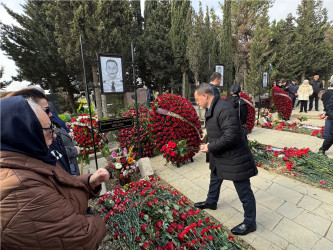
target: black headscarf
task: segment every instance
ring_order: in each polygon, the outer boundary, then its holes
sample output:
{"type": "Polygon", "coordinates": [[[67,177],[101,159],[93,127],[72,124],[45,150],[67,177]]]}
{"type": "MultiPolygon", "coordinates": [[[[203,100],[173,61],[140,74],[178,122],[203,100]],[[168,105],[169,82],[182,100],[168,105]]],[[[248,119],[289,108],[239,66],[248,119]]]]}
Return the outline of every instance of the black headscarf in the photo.
{"type": "Polygon", "coordinates": [[[240,85],[238,84],[234,84],[230,87],[229,91],[231,94],[235,94],[239,95],[239,94],[241,91],[240,85]]]}
{"type": "Polygon", "coordinates": [[[50,164],[55,165],[55,160],[48,159],[48,148],[46,144],[43,132],[42,127],[37,117],[26,100],[21,96],[14,96],[6,98],[0,100],[0,110],[1,132],[1,150],[11,151],[27,155],[38,159],[50,164]]]}

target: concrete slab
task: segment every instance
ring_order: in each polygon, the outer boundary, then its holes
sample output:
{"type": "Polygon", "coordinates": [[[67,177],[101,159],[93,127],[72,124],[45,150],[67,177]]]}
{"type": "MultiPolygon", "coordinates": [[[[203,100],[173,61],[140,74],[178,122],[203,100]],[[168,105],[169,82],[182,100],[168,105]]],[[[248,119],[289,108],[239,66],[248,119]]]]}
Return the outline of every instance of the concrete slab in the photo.
{"type": "Polygon", "coordinates": [[[332,223],[327,233],[326,238],[331,241],[333,242],[333,225],[332,223]]]}
{"type": "Polygon", "coordinates": [[[276,183],[273,183],[266,191],[271,194],[275,196],[290,202],[291,203],[296,205],[303,197],[304,196],[300,193],[276,183]]]}
{"type": "Polygon", "coordinates": [[[330,225],[331,225],[331,221],[328,220],[320,216],[308,211],[304,211],[296,217],[293,221],[314,232],[322,236],[326,235],[330,225]]]}
{"type": "Polygon", "coordinates": [[[284,200],[271,195],[271,194],[265,191],[259,189],[255,194],[256,202],[274,211],[280,207],[285,202],[284,200]]]}
{"type": "Polygon", "coordinates": [[[273,230],[274,234],[275,233],[295,246],[303,250],[307,249],[311,249],[314,245],[316,241],[320,240],[320,236],[316,234],[304,227],[286,218],[283,218],[280,222],[273,230]]]}
{"type": "Polygon", "coordinates": [[[261,224],[264,228],[271,230],[275,228],[278,223],[280,222],[283,217],[279,214],[259,204],[258,203],[256,207],[257,211],[257,222],[261,224]]]}
{"type": "Polygon", "coordinates": [[[282,206],[277,209],[276,212],[285,217],[291,220],[292,220],[298,216],[298,215],[304,211],[304,209],[296,205],[292,204],[289,202],[285,202],[282,206]]]}
{"type": "Polygon", "coordinates": [[[317,208],[322,204],[322,202],[318,200],[313,198],[306,195],[304,195],[301,201],[297,204],[298,206],[310,211],[313,211],[317,208]]]}
{"type": "Polygon", "coordinates": [[[329,240],[326,239],[326,238],[322,238],[316,242],[312,249],[313,250],[318,250],[329,249],[333,249],[333,242],[329,240]]]}

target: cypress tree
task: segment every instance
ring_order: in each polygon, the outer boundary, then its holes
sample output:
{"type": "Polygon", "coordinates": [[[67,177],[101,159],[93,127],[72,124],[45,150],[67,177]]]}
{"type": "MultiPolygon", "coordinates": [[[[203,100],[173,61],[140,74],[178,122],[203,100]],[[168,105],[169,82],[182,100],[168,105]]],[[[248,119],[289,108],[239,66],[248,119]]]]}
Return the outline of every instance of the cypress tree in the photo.
{"type": "Polygon", "coordinates": [[[268,69],[268,64],[266,56],[269,49],[269,23],[267,14],[268,6],[266,6],[257,20],[261,24],[256,26],[254,33],[254,36],[251,42],[250,54],[249,63],[249,69],[247,77],[246,88],[249,93],[253,94],[257,94],[259,89],[259,80],[261,77],[259,74],[268,69]],[[261,67],[261,72],[259,70],[261,67]]]}
{"type": "Polygon", "coordinates": [[[329,27],[327,20],[327,10],[322,7],[322,0],[302,0],[297,9],[297,16],[296,21],[297,25],[295,29],[296,37],[296,48],[299,56],[301,79],[310,78],[314,75],[324,71],[328,64],[327,51],[327,46],[325,42],[325,34],[329,27]]]}
{"type": "Polygon", "coordinates": [[[177,81],[182,83],[182,96],[185,97],[186,95],[186,72],[189,68],[187,59],[186,58],[186,51],[187,37],[185,29],[186,23],[186,16],[190,8],[190,1],[183,1],[173,0],[171,3],[171,26],[169,35],[170,37],[172,49],[174,60],[174,73],[173,75],[177,77],[177,81]],[[178,72],[182,73],[179,80],[179,76],[178,72]]]}
{"type": "Polygon", "coordinates": [[[228,85],[230,86],[233,82],[233,52],[232,43],[231,22],[231,0],[225,0],[223,7],[223,18],[222,29],[221,44],[220,49],[221,61],[224,66],[224,87],[225,85],[228,89],[228,85]]]}

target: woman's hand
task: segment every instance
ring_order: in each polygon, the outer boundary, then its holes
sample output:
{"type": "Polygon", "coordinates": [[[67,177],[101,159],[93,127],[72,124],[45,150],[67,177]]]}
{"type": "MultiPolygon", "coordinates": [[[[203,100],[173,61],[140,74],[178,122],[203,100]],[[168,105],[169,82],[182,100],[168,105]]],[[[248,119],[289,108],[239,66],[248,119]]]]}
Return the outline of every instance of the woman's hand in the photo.
{"type": "Polygon", "coordinates": [[[98,186],[103,182],[108,181],[110,178],[109,172],[105,169],[104,168],[100,168],[91,176],[89,182],[89,186],[93,189],[98,186]]]}

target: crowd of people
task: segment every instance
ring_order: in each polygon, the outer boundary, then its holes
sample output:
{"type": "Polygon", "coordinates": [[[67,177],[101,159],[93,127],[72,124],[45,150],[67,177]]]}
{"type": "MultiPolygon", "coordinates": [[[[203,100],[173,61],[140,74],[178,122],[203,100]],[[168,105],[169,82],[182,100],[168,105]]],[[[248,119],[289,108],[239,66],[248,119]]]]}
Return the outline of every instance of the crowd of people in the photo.
{"type": "MultiPolygon", "coordinates": [[[[48,102],[42,89],[34,88],[26,88],[9,94],[0,100],[1,130],[1,229],[2,233],[1,242],[2,249],[96,249],[101,242],[106,232],[105,224],[99,215],[94,214],[88,207],[88,199],[98,196],[101,189],[101,184],[110,178],[108,170],[99,169],[93,174],[80,174],[76,158],[81,151],[73,139],[73,134],[58,116],[55,110],[48,102]]],[[[196,87],[194,95],[197,104],[206,110],[205,117],[205,124],[207,132],[207,140],[200,147],[201,152],[206,152],[210,170],[210,183],[206,200],[194,204],[196,208],[216,210],[223,180],[231,180],[243,205],[244,213],[244,220],[230,231],[236,235],[245,235],[256,230],[256,201],[251,187],[250,178],[257,175],[258,171],[248,145],[246,124],[248,113],[247,105],[240,96],[241,89],[239,84],[233,84],[230,88],[226,100],[221,99],[218,87],[221,81],[221,74],[215,71],[210,78],[210,84],[204,83],[196,87]]],[[[307,112],[308,103],[311,111],[314,103],[315,110],[319,111],[318,101],[323,100],[324,112],[320,114],[320,118],[325,120],[325,140],[320,150],[323,154],[333,145],[333,91],[324,90],[318,75],[311,81],[305,80],[299,87],[293,79],[289,85],[282,81],[275,85],[287,91],[295,106],[297,97],[300,104],[300,112],[307,112]]]]}

